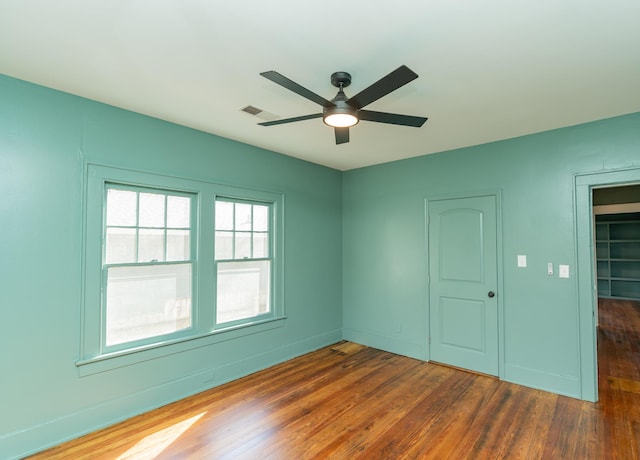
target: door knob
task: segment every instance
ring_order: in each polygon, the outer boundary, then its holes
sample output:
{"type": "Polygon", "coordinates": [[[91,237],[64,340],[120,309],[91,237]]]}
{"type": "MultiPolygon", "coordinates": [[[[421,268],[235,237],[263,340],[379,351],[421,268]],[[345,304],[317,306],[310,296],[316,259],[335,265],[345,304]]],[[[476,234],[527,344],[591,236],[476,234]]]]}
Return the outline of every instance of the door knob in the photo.
{"type": "Polygon", "coordinates": [[[488,292],[488,297],[491,298],[493,298],[495,296],[495,292],[491,291],[488,292]]]}

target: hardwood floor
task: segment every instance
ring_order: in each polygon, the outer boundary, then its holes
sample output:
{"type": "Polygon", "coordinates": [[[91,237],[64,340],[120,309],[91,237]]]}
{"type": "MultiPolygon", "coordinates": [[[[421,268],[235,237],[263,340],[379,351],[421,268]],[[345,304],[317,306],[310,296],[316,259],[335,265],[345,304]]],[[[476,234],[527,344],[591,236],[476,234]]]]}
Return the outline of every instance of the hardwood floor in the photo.
{"type": "Polygon", "coordinates": [[[35,459],[418,459],[640,459],[640,302],[602,300],[599,333],[600,403],[594,404],[502,382],[496,379],[419,361],[347,342],[331,346],[150,412],[36,455],[35,459]]]}

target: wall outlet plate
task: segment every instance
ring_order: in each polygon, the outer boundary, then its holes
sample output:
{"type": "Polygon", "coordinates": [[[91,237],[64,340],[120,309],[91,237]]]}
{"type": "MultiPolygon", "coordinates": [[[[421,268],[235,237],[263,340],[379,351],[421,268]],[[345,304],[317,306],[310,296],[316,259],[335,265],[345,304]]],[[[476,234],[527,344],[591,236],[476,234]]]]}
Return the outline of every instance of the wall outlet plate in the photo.
{"type": "Polygon", "coordinates": [[[561,278],[569,278],[569,265],[559,265],[559,269],[558,270],[560,279],[561,278]]]}
{"type": "Polygon", "coordinates": [[[518,255],[517,258],[517,266],[520,268],[525,268],[527,265],[527,259],[526,255],[518,255]]]}

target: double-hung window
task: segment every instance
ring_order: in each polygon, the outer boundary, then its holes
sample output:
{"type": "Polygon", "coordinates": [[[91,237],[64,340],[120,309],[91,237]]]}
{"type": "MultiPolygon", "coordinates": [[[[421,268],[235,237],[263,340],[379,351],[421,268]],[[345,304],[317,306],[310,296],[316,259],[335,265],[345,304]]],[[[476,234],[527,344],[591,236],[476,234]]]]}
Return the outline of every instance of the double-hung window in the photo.
{"type": "Polygon", "coordinates": [[[283,196],[277,193],[239,188],[202,181],[89,164],[86,168],[83,325],[81,357],[76,363],[87,374],[233,338],[283,325],[284,316],[283,293],[283,196]]]}
{"type": "Polygon", "coordinates": [[[103,279],[106,289],[103,289],[104,318],[103,323],[105,348],[121,348],[123,344],[147,341],[156,337],[190,329],[192,325],[192,306],[193,288],[192,277],[194,253],[192,245],[192,196],[186,194],[107,184],[106,191],[103,279]]]}
{"type": "Polygon", "coordinates": [[[215,207],[215,251],[216,273],[216,324],[232,323],[271,314],[271,250],[269,225],[271,212],[271,208],[268,204],[216,198],[215,207]]]}

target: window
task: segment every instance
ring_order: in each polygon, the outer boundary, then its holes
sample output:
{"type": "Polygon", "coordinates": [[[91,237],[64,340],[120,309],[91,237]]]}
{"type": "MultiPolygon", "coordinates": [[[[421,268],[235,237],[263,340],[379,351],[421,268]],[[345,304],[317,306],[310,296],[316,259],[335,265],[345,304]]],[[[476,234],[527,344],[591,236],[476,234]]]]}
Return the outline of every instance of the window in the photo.
{"type": "Polygon", "coordinates": [[[126,188],[113,184],[106,184],[106,210],[104,246],[104,266],[106,285],[104,292],[105,316],[104,320],[105,348],[125,343],[139,341],[187,329],[192,326],[192,286],[193,252],[191,246],[191,216],[192,196],[163,191],[151,191],[138,188],[126,188]]]}
{"type": "Polygon", "coordinates": [[[270,289],[271,282],[270,235],[269,230],[270,206],[262,204],[217,199],[215,206],[215,250],[216,272],[216,323],[221,324],[269,314],[271,310],[270,289]]]}
{"type": "Polygon", "coordinates": [[[88,164],[86,170],[84,249],[84,279],[81,359],[76,363],[85,375],[183,350],[282,326],[284,318],[283,291],[283,196],[276,193],[252,190],[199,181],[88,164]]]}

